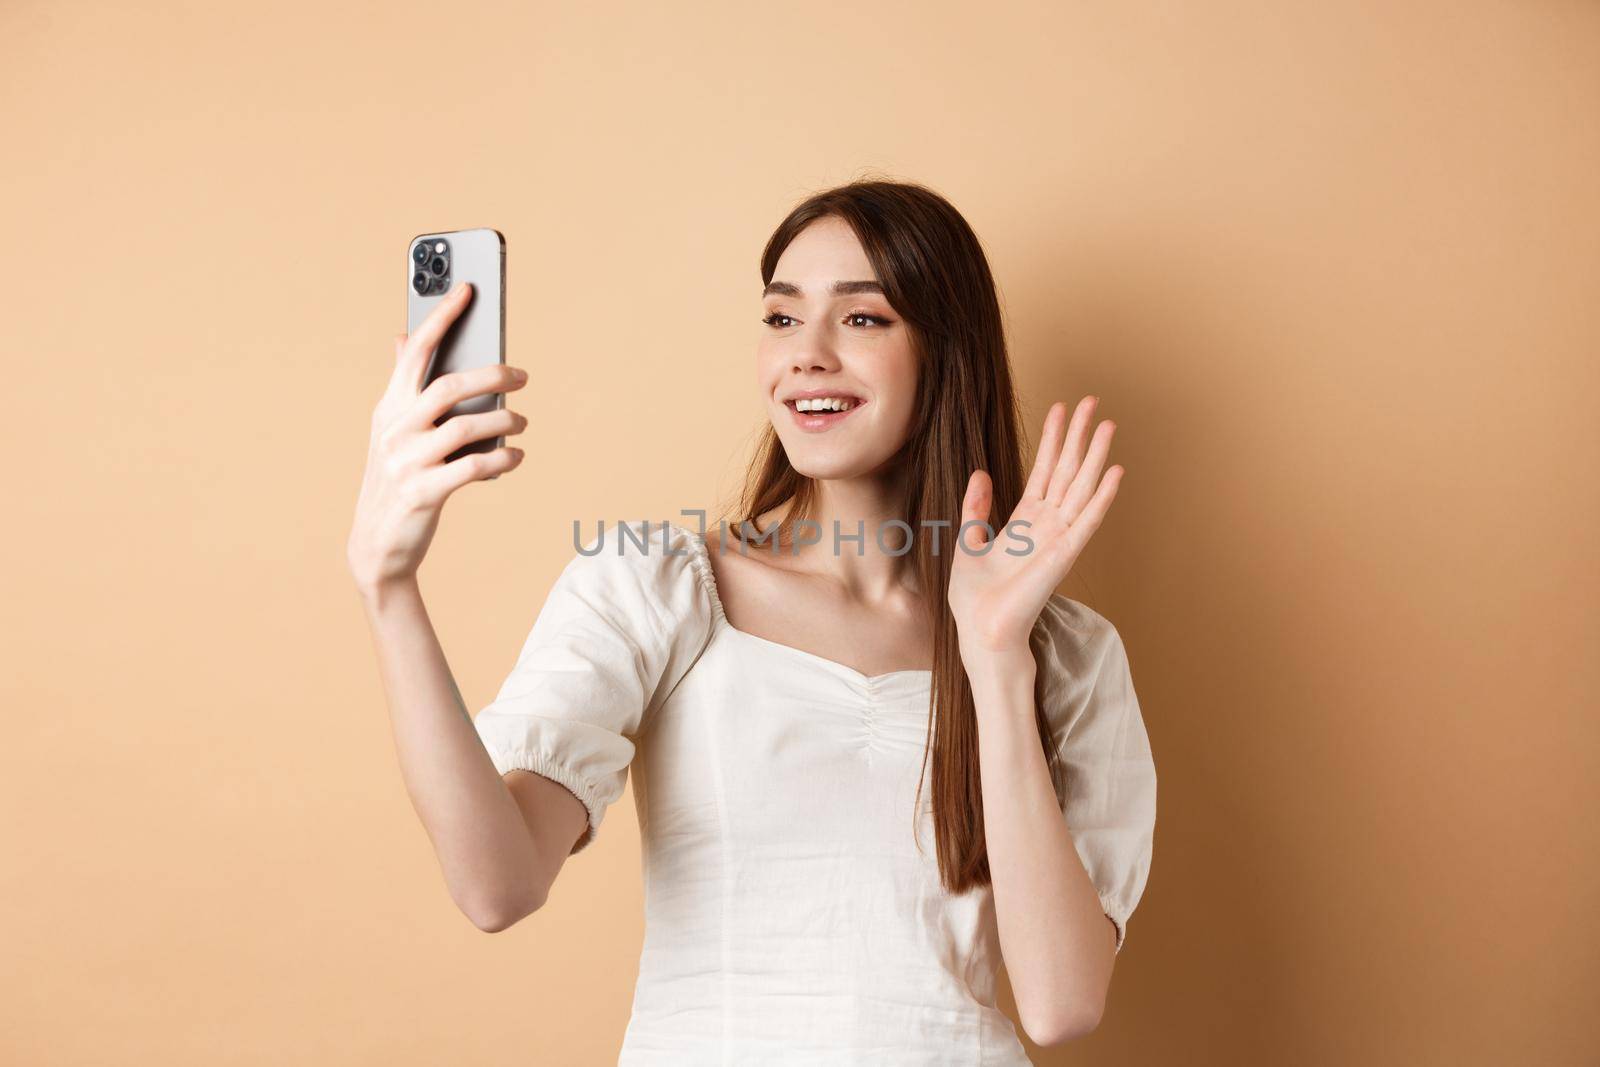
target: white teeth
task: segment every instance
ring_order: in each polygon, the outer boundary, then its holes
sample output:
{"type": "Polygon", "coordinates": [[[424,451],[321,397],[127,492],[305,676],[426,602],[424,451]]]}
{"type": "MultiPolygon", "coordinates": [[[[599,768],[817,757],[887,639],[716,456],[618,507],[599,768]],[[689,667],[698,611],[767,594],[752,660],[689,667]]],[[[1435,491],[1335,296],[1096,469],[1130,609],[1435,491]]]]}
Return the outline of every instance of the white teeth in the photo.
{"type": "Polygon", "coordinates": [[[799,399],[795,401],[796,410],[801,412],[822,411],[848,411],[855,405],[855,401],[847,398],[835,397],[821,397],[808,399],[799,399]]]}

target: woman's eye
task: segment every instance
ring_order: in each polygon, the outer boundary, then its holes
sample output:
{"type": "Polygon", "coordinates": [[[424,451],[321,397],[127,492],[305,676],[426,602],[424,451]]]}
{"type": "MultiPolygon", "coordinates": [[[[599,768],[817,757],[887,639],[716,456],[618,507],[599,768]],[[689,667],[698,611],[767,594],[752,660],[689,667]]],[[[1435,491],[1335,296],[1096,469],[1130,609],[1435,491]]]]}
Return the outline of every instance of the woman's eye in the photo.
{"type": "MultiPolygon", "coordinates": [[[[891,324],[891,320],[865,313],[853,313],[845,317],[845,323],[852,323],[856,320],[863,319],[876,326],[886,326],[891,324]]],[[[791,317],[781,313],[774,312],[761,319],[761,323],[782,329],[778,320],[786,320],[791,323],[795,320],[791,317]]]]}
{"type": "Polygon", "coordinates": [[[846,317],[846,322],[858,319],[866,319],[875,324],[882,326],[888,326],[889,320],[876,316],[865,313],[854,313],[846,317]]]}

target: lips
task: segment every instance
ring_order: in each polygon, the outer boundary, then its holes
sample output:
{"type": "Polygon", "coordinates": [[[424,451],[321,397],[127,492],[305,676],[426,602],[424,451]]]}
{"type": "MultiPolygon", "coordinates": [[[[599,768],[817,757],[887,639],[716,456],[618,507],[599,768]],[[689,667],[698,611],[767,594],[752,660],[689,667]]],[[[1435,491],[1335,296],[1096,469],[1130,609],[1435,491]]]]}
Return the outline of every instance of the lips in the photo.
{"type": "MultiPolygon", "coordinates": [[[[852,416],[869,402],[857,398],[851,407],[842,411],[833,411],[803,412],[796,409],[795,397],[784,401],[797,427],[804,432],[813,433],[827,432],[852,416]]],[[[832,393],[819,395],[844,396],[845,394],[832,393]]]]}
{"type": "Polygon", "coordinates": [[[847,399],[856,402],[863,402],[863,398],[846,390],[835,388],[818,388],[791,392],[782,397],[781,401],[787,404],[792,404],[795,400],[806,399],[829,398],[847,399]]]}

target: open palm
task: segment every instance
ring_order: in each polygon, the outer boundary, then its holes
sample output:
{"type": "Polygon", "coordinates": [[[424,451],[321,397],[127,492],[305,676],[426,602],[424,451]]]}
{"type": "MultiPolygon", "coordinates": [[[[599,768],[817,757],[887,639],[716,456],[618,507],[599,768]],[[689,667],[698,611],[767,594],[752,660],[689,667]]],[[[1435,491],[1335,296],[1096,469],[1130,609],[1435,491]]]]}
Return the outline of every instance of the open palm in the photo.
{"type": "Polygon", "coordinates": [[[1117,492],[1124,469],[1116,464],[1101,476],[1116,423],[1102,420],[1089,441],[1089,428],[1098,399],[1090,395],[1079,402],[1068,428],[1066,403],[1057,401],[1047,414],[1034,467],[1013,515],[997,527],[992,545],[980,521],[995,527],[992,517],[992,483],[987,472],[978,469],[971,474],[963,502],[961,545],[955,547],[947,599],[957,624],[963,655],[1026,652],[1030,633],[1043,608],[1099,526],[1117,492]]]}

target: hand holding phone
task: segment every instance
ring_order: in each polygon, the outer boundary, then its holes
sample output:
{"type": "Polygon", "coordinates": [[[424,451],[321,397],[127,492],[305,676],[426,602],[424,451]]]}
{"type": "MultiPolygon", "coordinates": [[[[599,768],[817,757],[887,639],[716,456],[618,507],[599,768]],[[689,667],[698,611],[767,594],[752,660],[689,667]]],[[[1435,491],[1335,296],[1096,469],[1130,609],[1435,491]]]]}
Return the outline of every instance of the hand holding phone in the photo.
{"type": "MultiPolygon", "coordinates": [[[[424,387],[449,374],[504,362],[505,322],[505,243],[502,234],[491,228],[474,229],[419,235],[411,240],[408,257],[407,332],[412,334],[445,300],[447,294],[464,281],[473,288],[473,298],[441,337],[423,379],[424,387]]],[[[504,405],[499,393],[466,398],[439,416],[439,424],[461,415],[489,411],[504,405]]],[[[446,458],[447,462],[473,452],[488,452],[505,445],[503,438],[471,440],[446,458]]]]}
{"type": "Polygon", "coordinates": [[[480,305],[475,281],[460,277],[462,262],[458,258],[442,273],[423,263],[431,277],[420,280],[410,271],[411,294],[427,300],[426,308],[395,341],[395,361],[390,381],[372,416],[368,459],[347,550],[347,561],[360,586],[373,589],[414,575],[430,544],[445,500],[469,481],[493,479],[522,462],[523,450],[503,445],[505,436],[523,431],[529,420],[504,405],[506,394],[527,384],[526,372],[503,363],[503,297],[480,305]],[[467,330],[469,309],[487,307],[493,329],[467,330]]]}

